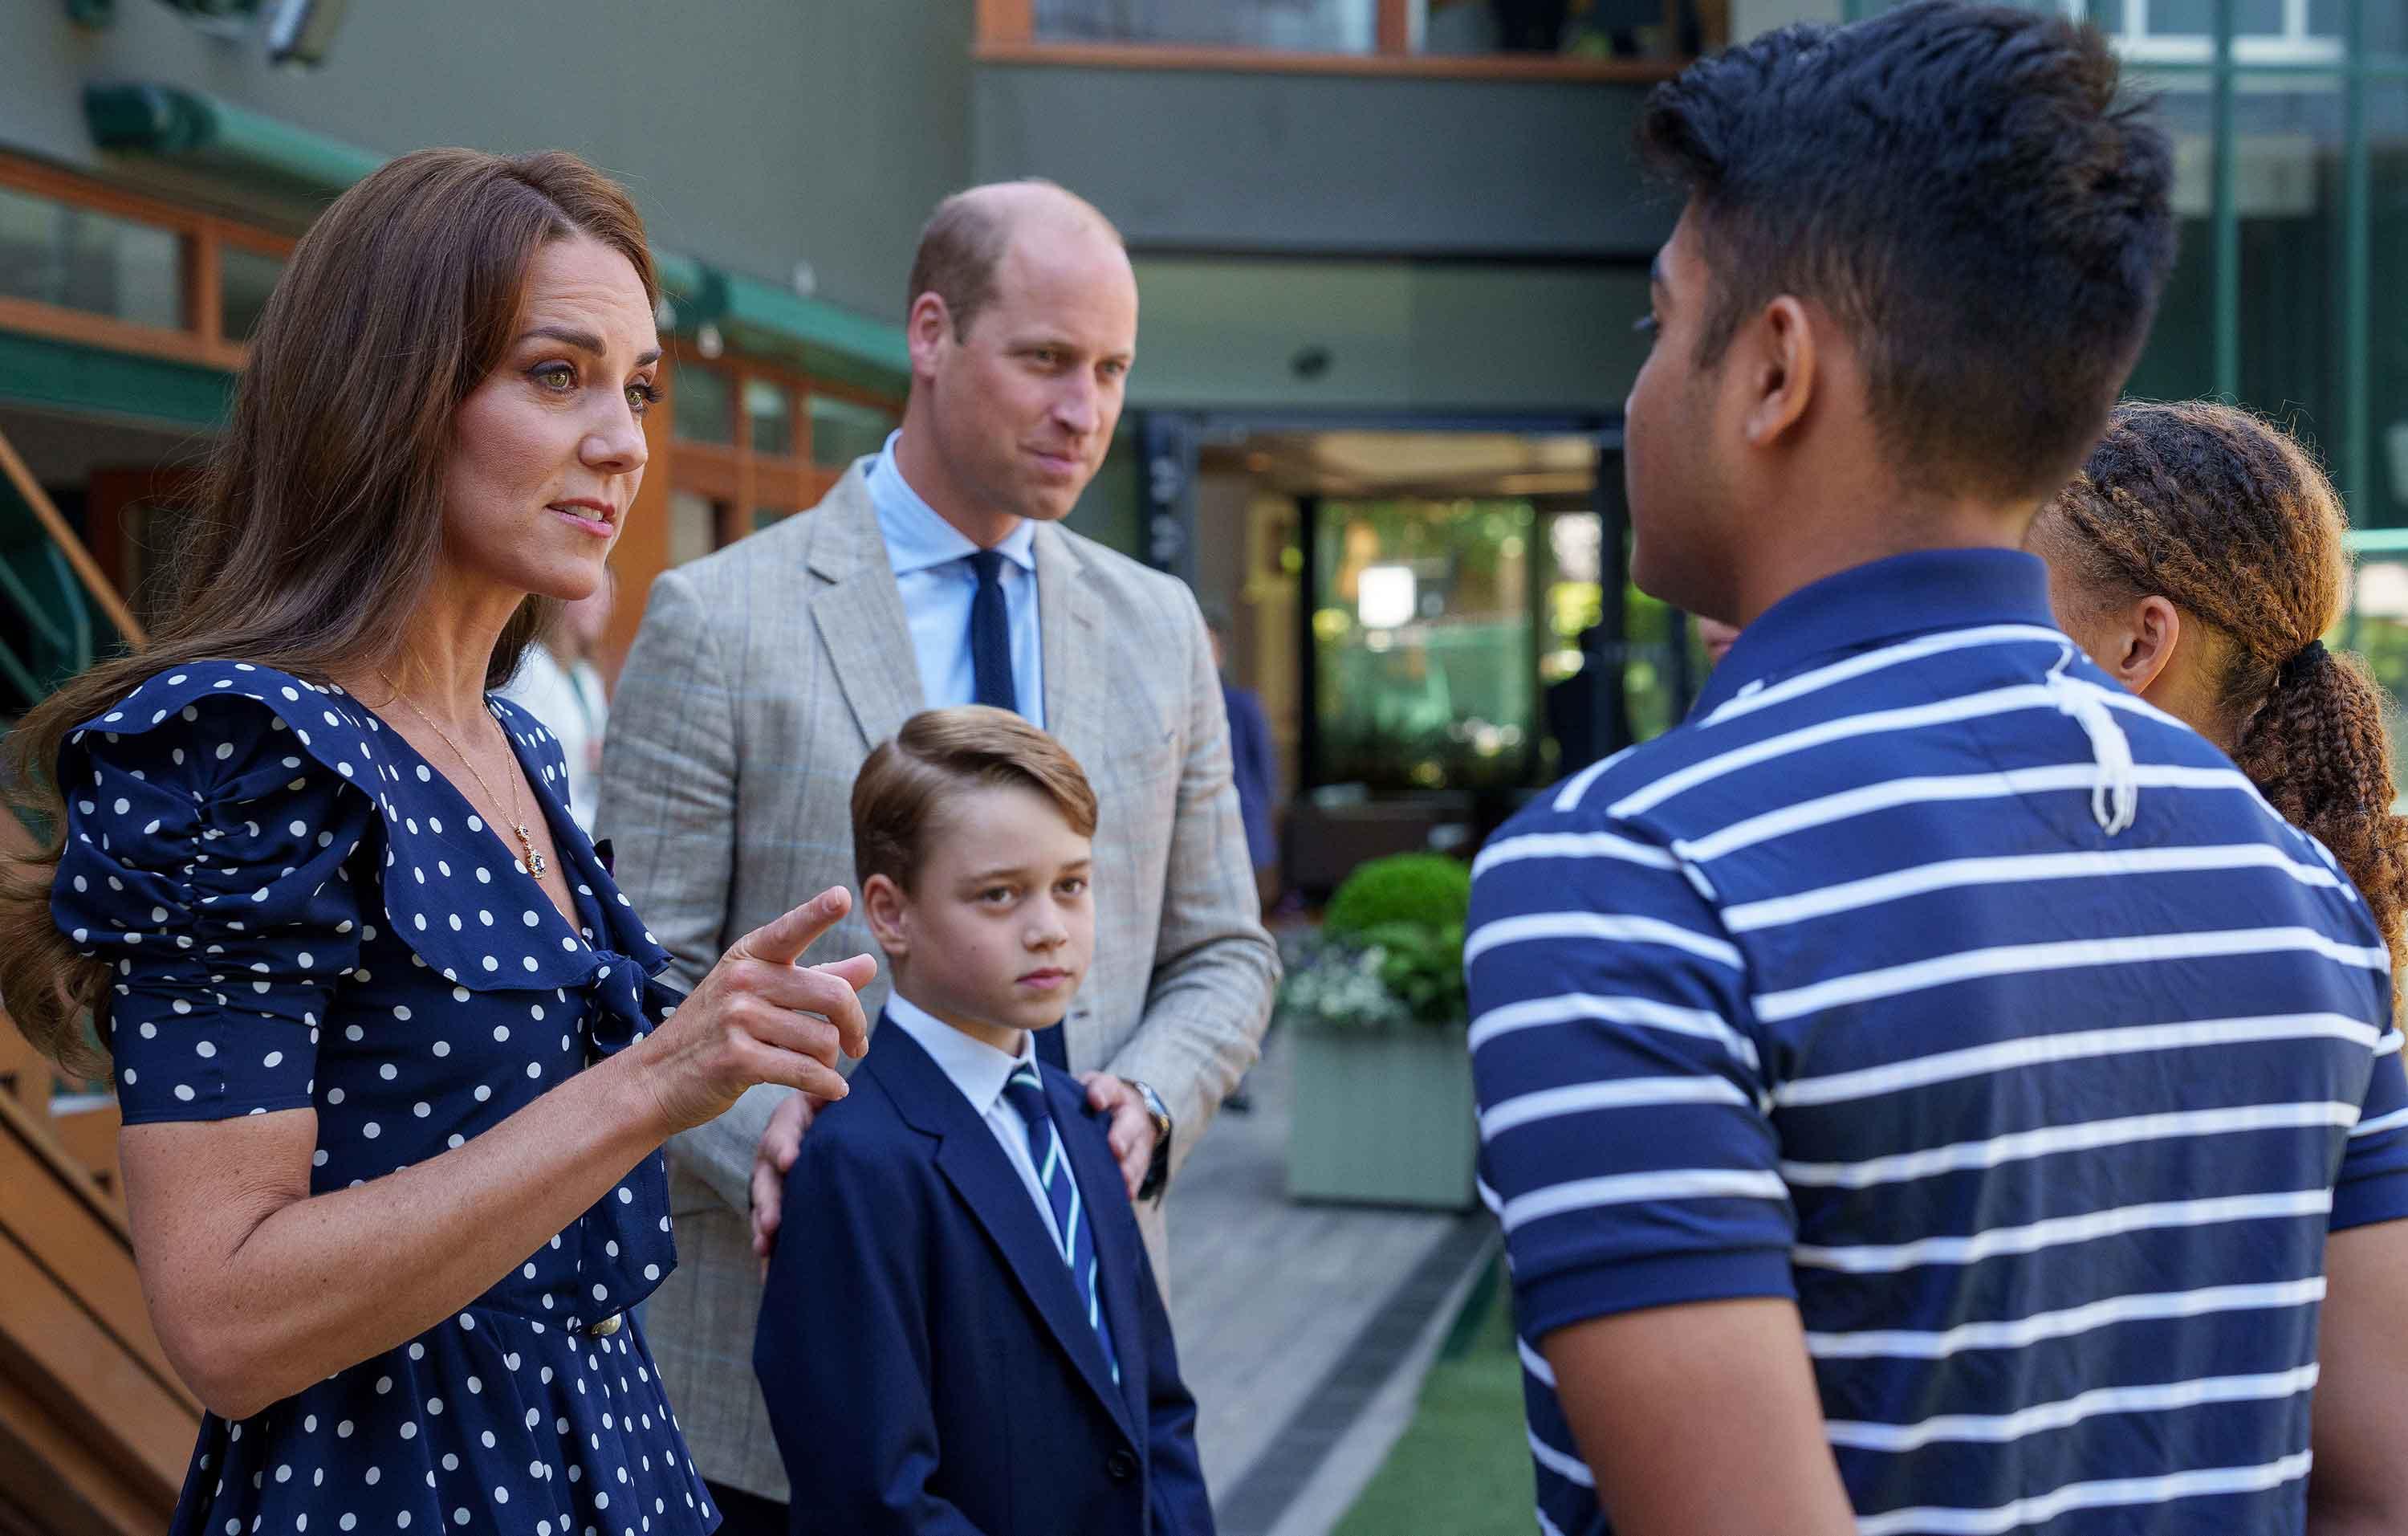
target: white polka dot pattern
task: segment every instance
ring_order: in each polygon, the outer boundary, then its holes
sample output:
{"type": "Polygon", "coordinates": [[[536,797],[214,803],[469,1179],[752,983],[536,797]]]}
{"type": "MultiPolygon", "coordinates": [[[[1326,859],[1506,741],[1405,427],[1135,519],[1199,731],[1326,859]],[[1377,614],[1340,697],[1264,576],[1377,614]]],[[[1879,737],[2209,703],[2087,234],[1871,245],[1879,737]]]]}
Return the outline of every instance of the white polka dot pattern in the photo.
{"type": "MultiPolygon", "coordinates": [[[[491,701],[533,784],[581,909],[569,923],[448,782],[387,725],[342,692],[242,663],[203,662],[158,677],[70,736],[58,768],[71,792],[67,845],[57,885],[59,922],[86,954],[119,961],[110,1004],[120,1098],[127,1124],[314,1109],[313,1191],[345,1188],[444,1155],[644,1031],[679,995],[649,978],[666,965],[557,800],[558,745],[507,701],[491,701]],[[509,1023],[549,1015],[552,1027],[511,1031],[509,1023]]],[[[717,1520],[677,1433],[638,1327],[586,1332],[643,1299],[673,1264],[663,1162],[657,1154],[463,1313],[399,1350],[359,1363],[238,1425],[208,1416],[173,1529],[180,1536],[259,1530],[538,1530],[634,1536],[703,1532],[717,1520]],[[603,1486],[630,1493],[613,1510],[603,1486]]]]}

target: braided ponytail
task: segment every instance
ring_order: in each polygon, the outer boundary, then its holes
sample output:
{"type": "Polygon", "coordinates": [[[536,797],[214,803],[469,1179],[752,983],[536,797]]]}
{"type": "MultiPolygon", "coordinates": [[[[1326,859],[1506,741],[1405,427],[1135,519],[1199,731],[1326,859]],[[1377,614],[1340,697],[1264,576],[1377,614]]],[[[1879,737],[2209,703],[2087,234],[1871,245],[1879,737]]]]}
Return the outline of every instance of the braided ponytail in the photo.
{"type": "Polygon", "coordinates": [[[2403,911],[2408,911],[2408,821],[2388,811],[2395,795],[2380,691],[2356,657],[2333,654],[2316,641],[2279,668],[2272,687],[2243,730],[2232,755],[2280,814],[2324,843],[2362,893],[2399,961],[2403,911]]]}
{"type": "Polygon", "coordinates": [[[2162,596],[2217,635],[2216,720],[2191,723],[2232,743],[2235,761],[2284,817],[2325,844],[2360,892],[2401,967],[2408,906],[2408,820],[2392,813],[2394,790],[2381,691],[2356,658],[2329,653],[2319,637],[2339,616],[2348,573],[2345,512],[2331,484],[2307,452],[2279,426],[2244,410],[2211,402],[2130,403],[2119,407],[2082,473],[2043,511],[2034,533],[2066,558],[2078,582],[2105,597],[2162,596]]]}

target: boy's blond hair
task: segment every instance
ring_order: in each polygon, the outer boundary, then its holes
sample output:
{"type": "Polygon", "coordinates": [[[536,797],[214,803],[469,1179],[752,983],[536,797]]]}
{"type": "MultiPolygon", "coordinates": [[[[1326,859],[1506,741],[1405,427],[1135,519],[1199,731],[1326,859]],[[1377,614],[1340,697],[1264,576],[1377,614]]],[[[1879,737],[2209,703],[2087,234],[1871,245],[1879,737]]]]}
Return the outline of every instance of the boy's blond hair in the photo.
{"type": "Polygon", "coordinates": [[[1007,785],[1031,789],[1050,801],[1080,837],[1093,837],[1097,819],[1097,798],[1077,761],[1056,739],[1011,711],[970,705],[922,711],[872,751],[856,778],[851,803],[856,881],[862,886],[881,873],[908,892],[922,857],[922,838],[948,797],[970,789],[1007,785]]]}

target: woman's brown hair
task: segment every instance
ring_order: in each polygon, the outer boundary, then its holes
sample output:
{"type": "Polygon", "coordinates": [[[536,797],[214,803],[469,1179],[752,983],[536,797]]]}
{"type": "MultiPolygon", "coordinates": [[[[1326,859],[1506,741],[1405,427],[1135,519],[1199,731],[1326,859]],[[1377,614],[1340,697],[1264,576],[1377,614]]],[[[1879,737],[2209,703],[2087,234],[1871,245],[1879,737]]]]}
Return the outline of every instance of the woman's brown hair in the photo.
{"type": "Polygon", "coordinates": [[[2212,402],[2134,403],[2120,406],[2082,473],[2041,514],[2037,541],[2102,598],[2160,596],[2216,633],[2217,706],[2237,763],[2284,817],[2323,842],[2358,889],[2398,959],[2408,906],[2408,821],[2392,813],[2394,791],[2381,693],[2355,658],[2327,652],[2319,639],[2342,610],[2349,571],[2346,512],[2331,484],[2308,452],[2280,427],[2245,410],[2212,402]]]}
{"type": "MultiPolygon", "coordinates": [[[[436,572],[442,547],[443,490],[457,408],[502,363],[515,330],[527,270],[541,245],[583,234],[622,253],[656,301],[657,285],[639,215],[622,189],[574,155],[557,152],[510,157],[440,148],[397,158],[344,193],[300,240],[268,303],[236,384],[227,427],[212,452],[177,559],[178,585],[145,650],[99,662],[39,703],[10,734],[11,797],[51,833],[46,853],[0,872],[0,997],[31,1043],[71,1071],[104,1069],[82,1033],[81,1012],[98,998],[106,967],[78,955],[48,910],[66,819],[52,772],[66,734],[165,668],[204,658],[243,659],[322,682],[344,666],[389,662],[436,572]]],[[[507,625],[487,669],[491,685],[508,679],[551,605],[530,598],[507,625]]]]}

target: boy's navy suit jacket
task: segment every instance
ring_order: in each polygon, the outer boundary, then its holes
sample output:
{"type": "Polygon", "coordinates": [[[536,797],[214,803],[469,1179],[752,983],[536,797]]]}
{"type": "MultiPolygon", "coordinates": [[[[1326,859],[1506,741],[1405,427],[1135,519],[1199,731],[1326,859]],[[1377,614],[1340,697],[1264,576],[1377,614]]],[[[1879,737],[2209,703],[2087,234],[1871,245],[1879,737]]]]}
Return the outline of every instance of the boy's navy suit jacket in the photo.
{"type": "Polygon", "coordinates": [[[844,1099],[820,1113],[787,1179],[784,1211],[756,1335],[753,1361],[792,1487],[792,1531],[1005,1536],[1209,1536],[1213,1525],[1194,1440],[1196,1405],[1180,1377],[1169,1326],[1106,1133],[1074,1078],[1041,1067],[1047,1098],[1077,1180],[1099,1263],[1101,1297],[1122,1371],[1116,1386],[1061,1253],[991,1128],[908,1031],[880,1026],[844,1099]]]}

